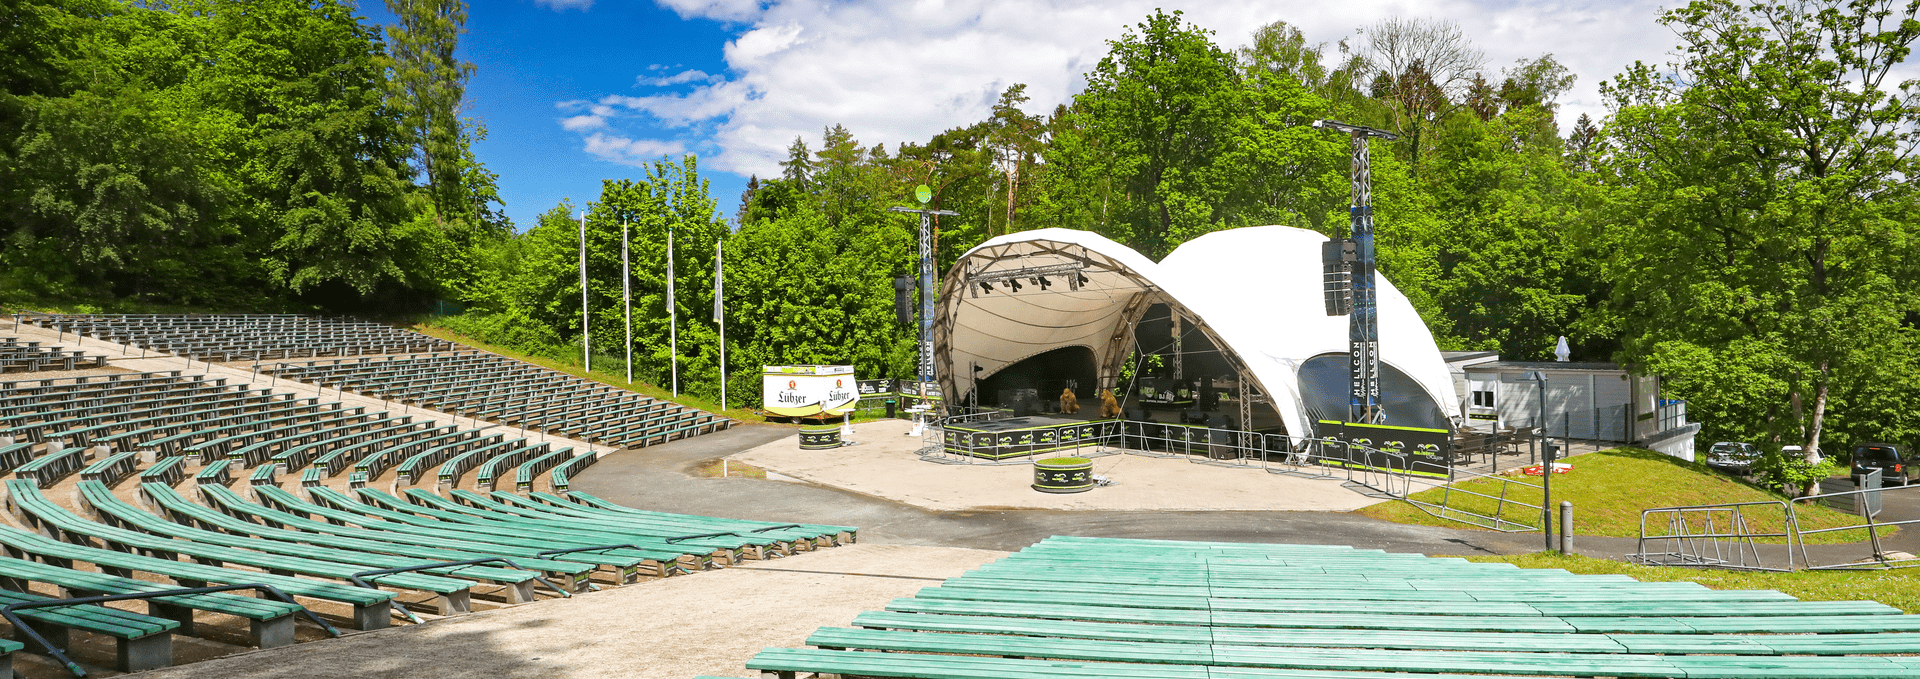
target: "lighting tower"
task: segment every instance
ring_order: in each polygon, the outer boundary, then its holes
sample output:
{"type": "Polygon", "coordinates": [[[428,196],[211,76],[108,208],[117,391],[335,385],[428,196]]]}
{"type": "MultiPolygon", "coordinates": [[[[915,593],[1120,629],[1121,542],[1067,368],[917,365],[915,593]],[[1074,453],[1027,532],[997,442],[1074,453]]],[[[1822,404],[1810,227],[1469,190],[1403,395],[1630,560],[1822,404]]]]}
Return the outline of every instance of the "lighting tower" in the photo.
{"type": "MultiPolygon", "coordinates": [[[[930,219],[932,215],[958,216],[954,211],[892,207],[888,211],[919,214],[919,264],[920,292],[918,376],[921,405],[928,405],[927,385],[934,380],[932,328],[935,296],[933,251],[930,219]]],[[[916,197],[923,206],[931,201],[932,193],[929,187],[921,185],[916,188],[916,197]]]]}
{"type": "Polygon", "coordinates": [[[1349,422],[1365,424],[1384,424],[1384,415],[1380,407],[1376,267],[1371,198],[1369,138],[1395,140],[1398,136],[1382,130],[1330,120],[1318,120],[1311,124],[1314,128],[1335,130],[1349,134],[1352,141],[1351,160],[1352,204],[1350,208],[1350,238],[1353,244],[1350,266],[1352,297],[1349,338],[1349,363],[1350,377],[1349,422]]]}

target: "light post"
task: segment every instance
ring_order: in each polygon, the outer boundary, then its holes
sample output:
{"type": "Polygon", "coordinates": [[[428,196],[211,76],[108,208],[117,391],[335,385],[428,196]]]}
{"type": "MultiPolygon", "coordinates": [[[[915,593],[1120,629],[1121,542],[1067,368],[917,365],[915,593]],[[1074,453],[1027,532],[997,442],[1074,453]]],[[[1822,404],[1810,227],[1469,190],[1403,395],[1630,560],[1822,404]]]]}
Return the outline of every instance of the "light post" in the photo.
{"type": "Polygon", "coordinates": [[[1538,396],[1536,429],[1538,433],[1543,475],[1542,529],[1547,550],[1554,550],[1553,511],[1551,491],[1551,482],[1554,472],[1554,462],[1556,450],[1546,443],[1546,403],[1547,391],[1545,374],[1540,371],[1528,371],[1520,374],[1502,374],[1501,381],[1508,383],[1526,383],[1531,382],[1537,385],[1538,396]]]}
{"type": "MultiPolygon", "coordinates": [[[[934,293],[932,240],[930,220],[931,215],[958,216],[954,211],[890,207],[889,212],[919,213],[919,272],[921,296],[920,303],[918,372],[920,405],[927,406],[929,402],[927,385],[934,380],[933,357],[932,318],[934,311],[934,293]]],[[[916,187],[916,196],[923,206],[931,201],[931,191],[925,184],[916,187]]]]}

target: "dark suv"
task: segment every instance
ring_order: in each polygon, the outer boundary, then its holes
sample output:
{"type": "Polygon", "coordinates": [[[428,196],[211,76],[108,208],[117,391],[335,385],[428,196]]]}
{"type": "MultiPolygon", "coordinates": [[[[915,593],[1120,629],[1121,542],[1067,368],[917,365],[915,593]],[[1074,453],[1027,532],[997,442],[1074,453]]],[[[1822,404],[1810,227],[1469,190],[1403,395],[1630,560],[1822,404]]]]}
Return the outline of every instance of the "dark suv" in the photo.
{"type": "Polygon", "coordinates": [[[1882,486],[1903,486],[1920,477],[1920,468],[1916,468],[1914,456],[1907,446],[1888,443],[1868,443],[1857,446],[1852,453],[1852,464],[1850,473],[1857,476],[1867,474],[1876,469],[1882,473],[1882,486]]]}

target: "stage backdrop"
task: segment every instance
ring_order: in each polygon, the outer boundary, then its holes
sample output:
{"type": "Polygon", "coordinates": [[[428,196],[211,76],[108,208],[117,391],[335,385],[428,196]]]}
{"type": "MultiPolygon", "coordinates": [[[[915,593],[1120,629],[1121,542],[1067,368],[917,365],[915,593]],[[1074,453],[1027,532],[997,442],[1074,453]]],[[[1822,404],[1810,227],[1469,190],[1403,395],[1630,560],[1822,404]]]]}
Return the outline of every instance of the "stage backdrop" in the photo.
{"type": "Polygon", "coordinates": [[[803,417],[820,415],[837,416],[852,411],[856,405],[858,394],[853,368],[849,366],[804,365],[800,366],[763,366],[763,405],[768,414],[789,417],[803,417]]]}

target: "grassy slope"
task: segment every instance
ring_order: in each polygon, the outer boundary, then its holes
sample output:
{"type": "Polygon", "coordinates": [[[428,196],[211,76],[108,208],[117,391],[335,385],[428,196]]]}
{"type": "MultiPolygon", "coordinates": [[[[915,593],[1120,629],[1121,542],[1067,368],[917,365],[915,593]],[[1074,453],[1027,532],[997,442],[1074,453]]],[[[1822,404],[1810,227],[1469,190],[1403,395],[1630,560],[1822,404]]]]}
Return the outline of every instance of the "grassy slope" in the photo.
{"type": "Polygon", "coordinates": [[[717,403],[713,403],[684,394],[676,398],[667,389],[637,381],[629,385],[623,377],[597,372],[586,372],[577,365],[542,357],[524,354],[484,343],[469,337],[425,324],[415,324],[409,329],[431,336],[452,341],[475,348],[498,354],[618,388],[633,391],[654,398],[722,415],[743,422],[766,422],[765,418],[758,411],[737,407],[722,411],[717,403]]]}
{"type": "Polygon", "coordinates": [[[1749,572],[1668,567],[1651,567],[1576,555],[1567,556],[1549,551],[1515,556],[1468,556],[1469,561],[1512,563],[1525,568],[1561,568],[1575,573],[1594,574],[1625,574],[1642,581],[1691,581],[1716,589],[1772,589],[1809,601],[1873,600],[1902,609],[1908,613],[1920,613],[1920,580],[1909,571],[1851,572],[1827,571],[1804,571],[1789,573],[1749,572]]]}
{"type": "MultiPolygon", "coordinates": [[[[1639,537],[1642,509],[1781,500],[1785,497],[1712,471],[1702,465],[1639,449],[1621,448],[1571,458],[1572,472],[1554,476],[1553,502],[1572,501],[1577,535],[1639,537]]],[[[1358,512],[1373,518],[1402,523],[1470,529],[1466,524],[1437,518],[1407,503],[1393,502],[1366,507],[1358,512]]],[[[1803,504],[1795,509],[1802,530],[1859,524],[1858,518],[1819,506],[1809,507],[1803,504]]],[[[1781,532],[1781,512],[1778,508],[1750,507],[1742,511],[1756,532],[1781,532]]],[[[1453,493],[1448,505],[1491,515],[1496,505],[1493,500],[1453,493]]],[[[1853,542],[1867,538],[1863,530],[1810,535],[1811,543],[1853,542]]],[[[1489,495],[1499,495],[1500,482],[1474,479],[1454,486],[1489,495]]],[[[1509,505],[1503,516],[1510,520],[1537,526],[1538,518],[1529,510],[1509,505]]],[[[1540,490],[1525,487],[1530,496],[1520,496],[1521,486],[1512,485],[1508,495],[1534,505],[1540,504],[1540,490]]],[[[1446,491],[1436,488],[1414,494],[1414,498],[1438,505],[1446,491]]],[[[1539,477],[1522,477],[1525,482],[1540,484],[1539,477]]],[[[1697,523],[1692,532],[1702,532],[1697,523]]]]}

